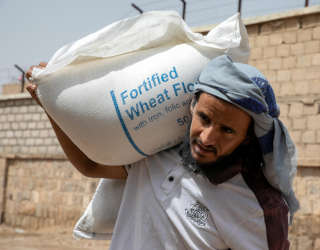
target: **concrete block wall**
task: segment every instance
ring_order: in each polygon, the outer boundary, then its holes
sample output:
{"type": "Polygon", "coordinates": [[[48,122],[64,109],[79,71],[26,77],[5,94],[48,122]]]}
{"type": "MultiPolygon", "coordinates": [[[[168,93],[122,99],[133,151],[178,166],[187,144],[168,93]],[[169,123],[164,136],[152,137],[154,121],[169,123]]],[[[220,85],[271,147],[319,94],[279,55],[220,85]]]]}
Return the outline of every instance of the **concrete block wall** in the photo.
{"type": "MultiPolygon", "coordinates": [[[[5,224],[22,228],[36,229],[59,225],[66,226],[73,226],[83,213],[91,198],[98,182],[98,179],[88,178],[83,176],[73,168],[67,160],[47,158],[38,159],[34,158],[9,158],[7,161],[8,174],[7,172],[7,181],[5,193],[6,198],[3,210],[5,224]]],[[[0,172],[0,181],[2,177],[0,172]]]]}
{"type": "Polygon", "coordinates": [[[247,25],[251,50],[250,63],[260,69],[267,77],[274,89],[281,111],[280,118],[287,127],[297,147],[299,168],[293,184],[302,208],[297,213],[290,229],[291,250],[313,250],[320,249],[320,133],[320,19],[320,10],[306,15],[300,15],[299,11],[294,15],[290,15],[290,17],[247,25]]]}
{"type": "Polygon", "coordinates": [[[25,93],[25,94],[12,95],[8,96],[0,96],[0,154],[37,155],[58,155],[62,156],[63,152],[60,147],[58,142],[52,129],[49,121],[44,111],[31,99],[29,94],[25,93]]]}
{"type": "Polygon", "coordinates": [[[314,14],[303,16],[294,16],[287,19],[279,20],[251,25],[247,26],[250,39],[251,51],[250,63],[260,69],[266,76],[274,88],[281,110],[281,119],[289,129],[294,140],[298,148],[300,162],[319,159],[320,145],[320,13],[312,13],[314,14]]]}

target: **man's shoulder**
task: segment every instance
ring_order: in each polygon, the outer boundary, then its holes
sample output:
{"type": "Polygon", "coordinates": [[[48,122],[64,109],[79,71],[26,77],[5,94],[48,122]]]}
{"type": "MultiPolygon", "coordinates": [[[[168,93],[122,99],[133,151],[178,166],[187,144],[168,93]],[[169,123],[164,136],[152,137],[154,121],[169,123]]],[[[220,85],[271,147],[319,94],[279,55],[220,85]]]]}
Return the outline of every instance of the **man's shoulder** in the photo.
{"type": "Polygon", "coordinates": [[[264,210],[265,213],[270,212],[277,209],[282,209],[287,210],[288,208],[286,203],[281,192],[272,186],[267,180],[263,173],[263,169],[257,167],[257,169],[251,171],[245,172],[242,175],[246,183],[251,190],[255,195],[260,205],[264,210]]]}

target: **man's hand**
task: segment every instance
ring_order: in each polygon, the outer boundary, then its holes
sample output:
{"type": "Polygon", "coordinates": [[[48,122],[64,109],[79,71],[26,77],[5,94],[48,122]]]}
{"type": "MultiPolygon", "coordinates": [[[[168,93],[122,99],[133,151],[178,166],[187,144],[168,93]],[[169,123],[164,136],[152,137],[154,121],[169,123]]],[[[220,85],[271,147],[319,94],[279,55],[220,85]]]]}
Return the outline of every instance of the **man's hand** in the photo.
{"type": "Polygon", "coordinates": [[[30,81],[30,80],[32,76],[32,72],[35,67],[41,68],[45,68],[47,64],[46,62],[40,62],[39,65],[34,65],[30,67],[26,74],[26,77],[30,83],[28,84],[26,88],[27,90],[35,101],[36,101],[39,106],[43,107],[36,93],[37,86],[31,82],[30,81]]]}

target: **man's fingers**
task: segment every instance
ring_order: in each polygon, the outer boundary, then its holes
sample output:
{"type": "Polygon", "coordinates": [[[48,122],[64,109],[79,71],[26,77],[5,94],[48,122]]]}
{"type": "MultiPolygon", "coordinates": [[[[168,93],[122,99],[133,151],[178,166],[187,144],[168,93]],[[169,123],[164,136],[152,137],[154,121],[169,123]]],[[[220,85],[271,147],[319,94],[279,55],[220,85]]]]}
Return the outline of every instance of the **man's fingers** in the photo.
{"type": "Polygon", "coordinates": [[[46,67],[47,65],[47,63],[45,62],[40,62],[39,65],[32,65],[28,70],[26,73],[26,77],[29,81],[32,76],[32,72],[35,67],[42,68],[46,67]]]}
{"type": "Polygon", "coordinates": [[[30,67],[26,73],[26,77],[29,81],[29,79],[32,75],[32,71],[34,67],[37,67],[34,65],[30,67]]]}
{"type": "Polygon", "coordinates": [[[39,66],[44,67],[48,66],[47,65],[47,62],[41,62],[40,61],[39,66]]]}

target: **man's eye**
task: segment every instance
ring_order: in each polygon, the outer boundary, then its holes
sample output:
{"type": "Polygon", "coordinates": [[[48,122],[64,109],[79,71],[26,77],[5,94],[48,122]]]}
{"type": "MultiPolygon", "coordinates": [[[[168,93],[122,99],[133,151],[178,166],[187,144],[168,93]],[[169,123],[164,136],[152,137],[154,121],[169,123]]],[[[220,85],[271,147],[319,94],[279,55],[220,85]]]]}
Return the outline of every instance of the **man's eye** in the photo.
{"type": "Polygon", "coordinates": [[[206,124],[209,124],[210,122],[210,121],[209,117],[202,113],[200,113],[198,114],[202,121],[203,122],[206,124]]]}
{"type": "Polygon", "coordinates": [[[222,130],[227,133],[229,134],[233,134],[234,132],[234,130],[228,127],[222,127],[222,130]]]}

